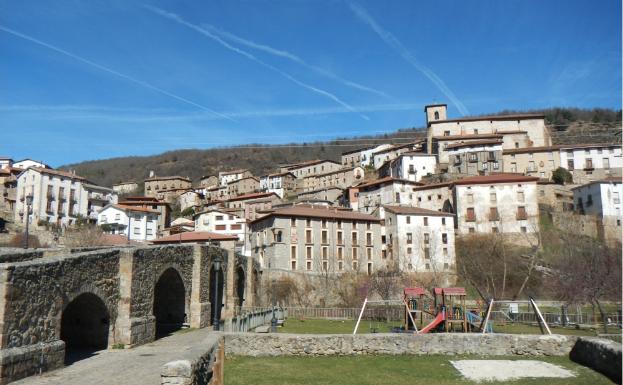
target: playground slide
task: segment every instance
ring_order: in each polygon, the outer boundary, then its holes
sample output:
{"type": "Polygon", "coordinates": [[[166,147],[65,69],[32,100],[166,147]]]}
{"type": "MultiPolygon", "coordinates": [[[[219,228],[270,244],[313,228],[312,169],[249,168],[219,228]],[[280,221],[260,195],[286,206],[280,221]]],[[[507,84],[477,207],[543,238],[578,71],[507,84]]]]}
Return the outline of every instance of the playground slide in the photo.
{"type": "MultiPolygon", "coordinates": [[[[467,318],[467,322],[476,327],[476,328],[480,328],[481,323],[483,318],[473,313],[468,311],[467,313],[466,311],[467,318]]],[[[486,326],[486,332],[489,333],[493,333],[492,323],[489,321],[486,326]]]]}
{"type": "Polygon", "coordinates": [[[438,325],[445,320],[445,312],[439,312],[435,318],[425,327],[421,329],[418,333],[419,334],[427,333],[438,325]]]}

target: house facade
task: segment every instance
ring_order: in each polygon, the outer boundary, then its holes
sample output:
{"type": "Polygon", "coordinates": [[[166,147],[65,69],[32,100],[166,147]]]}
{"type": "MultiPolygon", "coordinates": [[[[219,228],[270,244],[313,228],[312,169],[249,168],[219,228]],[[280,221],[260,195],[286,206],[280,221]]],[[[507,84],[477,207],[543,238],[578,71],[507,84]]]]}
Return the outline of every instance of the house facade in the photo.
{"type": "Polygon", "coordinates": [[[280,172],[267,175],[261,177],[259,181],[259,188],[261,192],[273,192],[279,196],[280,198],[284,198],[287,194],[294,191],[297,187],[297,180],[293,173],[287,172],[280,172]]]}
{"type": "Polygon", "coordinates": [[[330,187],[345,188],[352,186],[364,180],[364,169],[361,167],[349,167],[347,168],[343,168],[333,171],[327,173],[311,175],[307,176],[302,179],[301,187],[303,192],[316,190],[330,187]]]}
{"type": "Polygon", "coordinates": [[[242,217],[230,212],[222,210],[212,209],[201,212],[193,216],[195,223],[195,231],[205,231],[220,234],[227,234],[237,236],[239,242],[245,242],[246,226],[246,220],[242,217]]]}
{"type": "Polygon", "coordinates": [[[288,165],[285,165],[280,168],[280,172],[289,172],[293,174],[297,179],[301,179],[307,176],[326,173],[339,170],[342,166],[338,163],[330,160],[313,160],[300,163],[288,165]]]}
{"type": "Polygon", "coordinates": [[[98,215],[97,224],[107,229],[106,233],[113,234],[120,234],[128,237],[130,241],[146,242],[156,239],[157,235],[158,219],[159,213],[155,210],[116,204],[111,204],[103,208],[98,215]]]}
{"type": "Polygon", "coordinates": [[[404,205],[412,203],[413,199],[413,191],[414,187],[421,186],[423,183],[389,177],[385,177],[358,185],[355,193],[357,200],[357,207],[360,212],[368,213],[372,213],[379,207],[383,205],[404,205]]]}
{"type": "Polygon", "coordinates": [[[160,177],[154,176],[145,180],[145,188],[144,195],[150,197],[157,197],[159,193],[170,191],[174,191],[179,190],[184,191],[192,188],[192,183],[190,179],[185,177],[177,176],[168,176],[160,177]]]}
{"type": "Polygon", "coordinates": [[[604,145],[600,144],[587,144],[565,145],[558,146],[560,154],[560,163],[562,167],[567,169],[572,175],[574,183],[585,183],[596,180],[599,180],[613,176],[620,177],[623,163],[621,144],[604,145]]]}
{"type": "Polygon", "coordinates": [[[386,265],[387,261],[382,258],[381,251],[380,220],[374,216],[350,211],[337,210],[320,206],[308,206],[300,205],[277,210],[250,223],[249,228],[249,243],[252,256],[258,258],[263,268],[293,271],[315,274],[337,274],[349,271],[365,272],[369,274],[386,265]]]}
{"type": "Polygon", "coordinates": [[[249,170],[245,169],[239,169],[235,170],[219,172],[218,178],[220,186],[227,186],[228,184],[237,180],[253,176],[249,170]]]}
{"type": "Polygon", "coordinates": [[[342,165],[345,167],[358,167],[356,166],[364,167],[372,165],[373,159],[376,152],[385,150],[389,148],[394,147],[390,144],[381,144],[372,146],[360,149],[349,151],[341,154],[341,159],[342,165]]]}
{"type": "Polygon", "coordinates": [[[389,162],[386,162],[379,171],[379,177],[392,177],[411,181],[418,182],[425,176],[435,173],[437,164],[436,156],[422,152],[407,152],[400,155],[395,159],[389,162]]]}
{"type": "Polygon", "coordinates": [[[126,181],[128,182],[122,182],[114,184],[112,189],[118,194],[124,194],[133,193],[137,192],[138,188],[138,183],[130,181],[126,181]]]}
{"type": "Polygon", "coordinates": [[[477,140],[457,143],[449,145],[446,149],[449,159],[448,172],[453,174],[476,175],[495,173],[501,172],[503,168],[502,149],[502,140],[498,139],[490,139],[488,140],[477,140]]]}

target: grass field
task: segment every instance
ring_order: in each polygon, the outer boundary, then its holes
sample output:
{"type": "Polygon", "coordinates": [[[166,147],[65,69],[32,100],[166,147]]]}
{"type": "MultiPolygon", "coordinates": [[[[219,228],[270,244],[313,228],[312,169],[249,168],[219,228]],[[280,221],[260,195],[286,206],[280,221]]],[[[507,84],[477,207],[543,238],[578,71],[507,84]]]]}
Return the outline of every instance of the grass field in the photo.
{"type": "MultiPolygon", "coordinates": [[[[225,363],[225,384],[230,385],[246,384],[295,385],[301,384],[318,385],[332,384],[348,385],[401,384],[418,385],[431,384],[442,385],[474,383],[462,378],[459,373],[451,364],[450,360],[467,359],[484,359],[480,357],[468,356],[463,357],[453,356],[410,356],[395,356],[294,357],[231,357],[225,363]]],[[[567,357],[539,357],[535,359],[562,366],[576,374],[575,378],[553,379],[525,379],[509,382],[486,382],[486,384],[511,384],[516,385],[531,384],[572,385],[589,384],[593,385],[612,384],[610,380],[598,373],[572,362],[567,357]]],[[[526,359],[526,357],[487,357],[487,359],[526,359]]]]}
{"type": "MultiPolygon", "coordinates": [[[[286,320],[284,327],[278,328],[278,332],[283,333],[312,334],[350,334],[353,332],[356,322],[355,320],[306,319],[302,320],[290,318],[286,320]]],[[[369,333],[374,329],[380,333],[386,333],[391,332],[393,327],[398,327],[402,326],[402,322],[398,321],[387,323],[386,322],[368,321],[362,320],[358,330],[358,334],[369,333]]],[[[541,334],[539,327],[530,325],[520,324],[506,324],[504,325],[494,325],[494,332],[500,333],[519,334],[541,334]]],[[[555,327],[550,326],[552,333],[557,334],[587,336],[597,336],[597,330],[555,327]]],[[[613,327],[613,334],[617,332],[613,327]]]]}

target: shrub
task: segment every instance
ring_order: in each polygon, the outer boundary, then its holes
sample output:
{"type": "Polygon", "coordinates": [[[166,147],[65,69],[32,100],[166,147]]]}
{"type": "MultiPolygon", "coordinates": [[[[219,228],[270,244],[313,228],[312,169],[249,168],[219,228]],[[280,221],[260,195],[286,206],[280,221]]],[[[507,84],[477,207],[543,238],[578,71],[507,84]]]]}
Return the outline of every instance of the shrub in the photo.
{"type": "Polygon", "coordinates": [[[571,183],[573,182],[573,178],[571,173],[567,170],[561,167],[559,167],[553,172],[552,177],[552,181],[558,184],[563,185],[567,183],[571,183]]]}

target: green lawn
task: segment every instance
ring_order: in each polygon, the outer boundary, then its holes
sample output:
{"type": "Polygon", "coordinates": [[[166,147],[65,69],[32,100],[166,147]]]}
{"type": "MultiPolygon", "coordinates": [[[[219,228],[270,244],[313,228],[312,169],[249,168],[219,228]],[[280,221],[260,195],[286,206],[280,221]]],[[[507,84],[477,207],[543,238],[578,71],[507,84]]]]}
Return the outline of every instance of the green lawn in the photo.
{"type": "MultiPolygon", "coordinates": [[[[392,384],[426,385],[430,384],[443,385],[473,383],[464,380],[449,361],[460,359],[485,359],[483,357],[467,356],[463,357],[431,355],[425,356],[385,356],[304,357],[236,357],[228,358],[225,363],[225,384],[230,385],[244,384],[267,385],[288,385],[307,384],[322,385],[326,384],[353,385],[392,384]]],[[[605,376],[574,363],[565,357],[539,357],[535,359],[566,367],[576,374],[576,378],[554,379],[526,379],[504,383],[517,385],[526,384],[571,385],[589,384],[593,385],[612,384],[605,376]]],[[[486,359],[527,359],[527,357],[487,357],[486,359]]],[[[486,382],[486,384],[503,384],[500,382],[486,382]]]]}
{"type": "MultiPolygon", "coordinates": [[[[283,333],[308,334],[350,334],[353,332],[356,322],[355,320],[306,319],[303,320],[288,318],[283,327],[278,328],[278,332],[283,333]]],[[[494,332],[498,333],[521,334],[541,334],[540,328],[537,326],[522,324],[498,324],[494,326],[494,332]]],[[[402,326],[402,321],[395,321],[390,323],[373,321],[362,320],[358,330],[358,334],[369,333],[374,329],[380,333],[386,333],[391,332],[393,327],[398,327],[402,326]]],[[[581,329],[557,327],[550,326],[550,330],[555,334],[586,336],[597,336],[597,331],[593,329],[581,329]]],[[[620,333],[620,330],[612,328],[611,333],[620,333]]]]}

